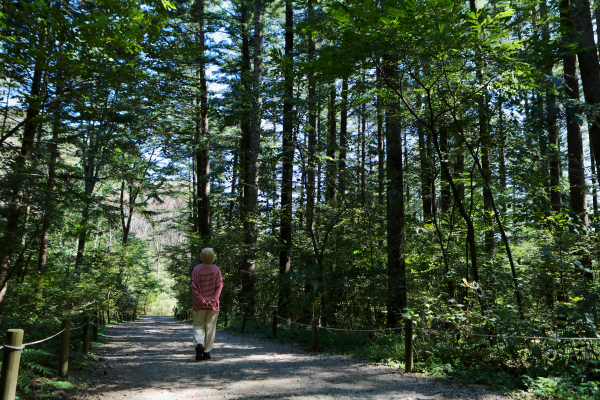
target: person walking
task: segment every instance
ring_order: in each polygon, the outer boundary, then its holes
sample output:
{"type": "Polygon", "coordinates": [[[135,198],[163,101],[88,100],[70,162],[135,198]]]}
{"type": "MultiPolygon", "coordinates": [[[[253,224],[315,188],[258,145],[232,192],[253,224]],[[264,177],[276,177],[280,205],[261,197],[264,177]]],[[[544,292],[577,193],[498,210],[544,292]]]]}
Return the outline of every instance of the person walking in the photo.
{"type": "Polygon", "coordinates": [[[196,352],[195,361],[207,360],[211,359],[210,352],[213,346],[216,330],[216,326],[219,310],[219,299],[223,284],[222,275],[220,270],[213,262],[215,258],[215,254],[213,248],[204,248],[200,254],[201,263],[194,268],[192,274],[193,310],[193,341],[196,352]]]}

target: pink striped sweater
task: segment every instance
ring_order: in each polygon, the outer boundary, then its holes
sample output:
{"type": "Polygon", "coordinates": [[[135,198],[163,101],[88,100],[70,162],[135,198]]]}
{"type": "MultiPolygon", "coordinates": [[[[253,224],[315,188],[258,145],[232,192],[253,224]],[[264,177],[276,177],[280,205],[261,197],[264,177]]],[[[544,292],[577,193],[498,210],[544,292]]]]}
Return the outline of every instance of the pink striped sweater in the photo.
{"type": "Polygon", "coordinates": [[[223,284],[221,272],[219,268],[213,264],[206,264],[202,263],[195,267],[192,274],[192,290],[194,297],[194,302],[193,307],[195,311],[206,310],[219,311],[219,299],[223,284]]]}

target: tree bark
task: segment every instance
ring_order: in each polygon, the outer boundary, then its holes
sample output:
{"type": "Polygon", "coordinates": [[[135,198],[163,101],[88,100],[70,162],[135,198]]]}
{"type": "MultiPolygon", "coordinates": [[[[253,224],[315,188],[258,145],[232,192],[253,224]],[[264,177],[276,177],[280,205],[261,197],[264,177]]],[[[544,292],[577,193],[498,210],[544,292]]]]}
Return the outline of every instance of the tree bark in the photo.
{"type": "MultiPolygon", "coordinates": [[[[432,161],[430,157],[429,145],[426,131],[421,123],[417,122],[417,128],[419,148],[420,173],[421,181],[421,192],[423,215],[423,221],[426,223],[431,223],[433,216],[433,197],[431,179],[432,170],[431,165],[432,161]]],[[[417,93],[416,107],[420,109],[422,102],[421,95],[417,93]]]]}
{"type": "MultiPolygon", "coordinates": [[[[569,107],[566,109],[567,129],[568,161],[568,171],[570,187],[570,206],[582,219],[587,227],[588,226],[587,203],[587,193],[585,185],[585,169],[581,128],[576,118],[576,110],[569,107]]],[[[580,97],[577,66],[577,59],[575,54],[568,52],[563,55],[565,90],[568,97],[574,101],[578,101],[580,97]]],[[[572,25],[570,18],[569,0],[562,0],[561,5],[561,23],[562,27],[567,33],[567,37],[571,37],[572,25]]]]}
{"type": "MultiPolygon", "coordinates": [[[[255,277],[255,246],[257,241],[258,231],[257,221],[258,217],[258,179],[261,129],[252,129],[249,120],[245,119],[242,123],[243,184],[243,198],[242,217],[244,229],[244,248],[242,268],[242,279],[241,298],[245,315],[253,315],[255,311],[254,297],[255,277]]],[[[249,37],[247,28],[248,20],[248,11],[245,5],[242,5],[242,21],[243,27],[242,42],[242,75],[246,87],[250,89],[250,62],[249,37]]],[[[255,50],[254,54],[255,58],[262,55],[262,2],[255,13],[255,32],[259,32],[255,39],[254,44],[255,50]]],[[[254,85],[260,92],[262,81],[262,56],[259,60],[255,60],[254,85]]],[[[256,115],[257,121],[260,125],[260,116],[256,115]]]]}
{"type": "MultiPolygon", "coordinates": [[[[407,306],[407,289],[405,265],[405,233],[402,146],[400,111],[400,105],[398,99],[390,98],[386,105],[386,145],[387,211],[387,242],[388,252],[387,273],[388,277],[387,314],[387,326],[396,326],[402,321],[402,312],[407,306]]],[[[384,61],[384,73],[389,80],[396,82],[400,78],[397,69],[397,59],[388,55],[384,61]]]]}
{"type": "Polygon", "coordinates": [[[294,154],[293,125],[293,82],[293,34],[293,2],[289,0],[286,3],[285,39],[285,48],[286,68],[284,74],[284,90],[282,146],[282,163],[283,161],[281,192],[281,214],[280,227],[281,243],[279,270],[280,278],[280,286],[278,302],[279,312],[290,318],[289,304],[291,291],[287,276],[291,270],[291,259],[290,254],[292,243],[292,220],[293,166],[294,154]]]}
{"type": "Polygon", "coordinates": [[[32,100],[28,106],[26,114],[26,122],[24,126],[21,148],[16,160],[15,167],[14,176],[11,182],[11,199],[8,209],[4,233],[0,247],[0,304],[3,303],[7,287],[8,281],[13,272],[10,267],[19,228],[19,223],[24,206],[23,201],[23,194],[24,174],[26,173],[27,163],[31,156],[33,148],[38,122],[35,117],[37,114],[37,103],[40,97],[42,88],[43,62],[41,55],[36,60],[32,80],[30,94],[32,100]]]}
{"type": "MultiPolygon", "coordinates": [[[[380,94],[378,93],[376,98],[377,120],[377,143],[378,165],[378,203],[380,212],[383,212],[384,203],[385,179],[385,153],[383,125],[384,115],[382,100],[380,94]]],[[[382,238],[385,228],[385,221],[382,217],[380,224],[380,237],[382,238]]],[[[377,69],[377,84],[379,88],[381,85],[381,76],[379,69],[377,69]]],[[[378,244],[379,248],[384,247],[384,242],[381,238],[378,244]]]]}
{"type": "Polygon", "coordinates": [[[348,101],[348,77],[344,77],[342,81],[341,106],[340,113],[340,122],[339,145],[339,159],[338,166],[339,188],[338,195],[343,201],[346,189],[346,169],[347,147],[348,101]]]}
{"type": "MultiPolygon", "coordinates": [[[[58,156],[58,142],[60,129],[61,125],[60,120],[60,114],[62,101],[58,100],[54,105],[52,109],[53,113],[52,118],[52,138],[49,144],[50,148],[50,159],[48,167],[48,175],[46,189],[44,217],[43,218],[40,245],[38,259],[38,286],[37,291],[39,298],[43,297],[49,239],[49,234],[54,208],[54,190],[56,175],[56,167],[58,156]]],[[[62,88],[62,73],[59,71],[57,75],[56,89],[59,93],[62,88]]],[[[63,52],[63,47],[61,43],[59,51],[63,52]]]]}
{"type": "Polygon", "coordinates": [[[326,200],[335,204],[336,196],[337,198],[336,181],[337,176],[336,159],[337,136],[336,127],[336,92],[335,81],[330,86],[330,101],[328,113],[329,117],[329,135],[326,154],[327,158],[326,173],[327,187],[326,196],[326,200]]]}
{"type": "Polygon", "coordinates": [[[197,199],[198,203],[197,208],[197,220],[198,233],[200,240],[200,248],[209,245],[211,233],[210,179],[210,159],[208,142],[209,138],[208,99],[206,72],[206,65],[205,48],[206,44],[205,35],[205,4],[204,0],[199,0],[198,20],[197,41],[200,48],[200,54],[198,67],[200,100],[196,104],[199,109],[197,110],[196,125],[196,175],[197,199]]]}
{"type": "MultiPolygon", "coordinates": [[[[440,203],[441,213],[445,215],[448,213],[450,207],[451,193],[449,183],[447,177],[442,174],[440,182],[441,186],[440,191],[440,203]]],[[[450,164],[449,150],[448,135],[448,131],[446,127],[443,127],[440,132],[440,145],[443,157],[450,164]]]]}
{"type": "MultiPolygon", "coordinates": [[[[577,34],[576,38],[578,47],[577,56],[579,63],[583,90],[586,103],[593,105],[600,103],[600,68],[594,35],[589,0],[572,0],[572,6],[571,17],[574,30],[577,34]]],[[[600,165],[600,116],[590,118],[591,126],[590,133],[591,145],[593,149],[596,165],[600,165]]]]}

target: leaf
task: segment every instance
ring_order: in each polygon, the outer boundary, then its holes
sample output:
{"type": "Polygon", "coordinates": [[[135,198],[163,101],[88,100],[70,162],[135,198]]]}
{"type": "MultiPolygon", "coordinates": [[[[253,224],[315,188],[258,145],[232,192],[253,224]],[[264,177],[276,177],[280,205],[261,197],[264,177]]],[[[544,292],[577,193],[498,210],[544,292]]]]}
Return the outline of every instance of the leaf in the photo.
{"type": "Polygon", "coordinates": [[[513,15],[514,15],[515,10],[513,9],[509,9],[507,10],[502,12],[496,15],[495,19],[500,19],[510,17],[513,15]]]}
{"type": "Polygon", "coordinates": [[[176,9],[175,5],[168,0],[161,0],[162,2],[163,7],[168,10],[172,8],[172,9],[176,10],[176,9]]]}

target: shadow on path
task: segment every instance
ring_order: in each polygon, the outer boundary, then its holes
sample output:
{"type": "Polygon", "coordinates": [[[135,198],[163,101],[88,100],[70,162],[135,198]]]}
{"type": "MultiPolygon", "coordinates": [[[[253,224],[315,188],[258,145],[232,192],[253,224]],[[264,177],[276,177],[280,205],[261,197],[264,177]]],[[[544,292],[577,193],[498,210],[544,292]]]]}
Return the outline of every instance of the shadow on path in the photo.
{"type": "Polygon", "coordinates": [[[110,328],[110,343],[100,348],[97,353],[104,358],[97,380],[84,399],[242,399],[285,398],[304,399],[360,398],[369,399],[484,399],[489,400],[502,398],[478,388],[466,387],[403,374],[391,367],[368,365],[355,360],[337,356],[325,356],[299,352],[287,346],[259,339],[233,335],[218,331],[211,361],[195,362],[191,337],[191,324],[174,321],[173,317],[155,316],[145,316],[134,322],[118,325],[110,328]]]}

